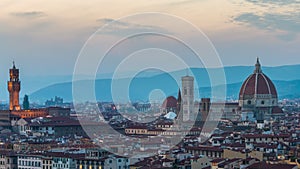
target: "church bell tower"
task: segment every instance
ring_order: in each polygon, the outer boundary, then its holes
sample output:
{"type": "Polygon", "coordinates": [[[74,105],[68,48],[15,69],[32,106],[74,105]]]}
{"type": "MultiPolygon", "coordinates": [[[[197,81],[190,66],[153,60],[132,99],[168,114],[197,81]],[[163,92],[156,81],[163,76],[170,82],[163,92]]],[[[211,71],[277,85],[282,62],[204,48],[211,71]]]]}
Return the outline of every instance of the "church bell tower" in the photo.
{"type": "Polygon", "coordinates": [[[20,110],[19,99],[19,93],[21,88],[21,84],[19,80],[19,68],[18,70],[15,66],[15,64],[13,61],[13,68],[9,70],[10,76],[10,81],[9,79],[8,83],[9,99],[10,97],[9,104],[9,110],[20,110]]]}

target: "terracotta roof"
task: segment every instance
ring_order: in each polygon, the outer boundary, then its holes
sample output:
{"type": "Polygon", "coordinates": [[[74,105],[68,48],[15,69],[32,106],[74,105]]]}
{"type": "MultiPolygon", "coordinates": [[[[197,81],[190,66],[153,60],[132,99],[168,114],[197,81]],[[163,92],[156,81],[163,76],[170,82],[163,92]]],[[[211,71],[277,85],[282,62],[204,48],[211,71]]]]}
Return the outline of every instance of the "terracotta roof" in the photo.
{"type": "Polygon", "coordinates": [[[171,96],[170,96],[166,98],[163,103],[162,108],[166,109],[167,108],[176,108],[177,106],[177,99],[175,97],[171,96]]]}
{"type": "Polygon", "coordinates": [[[280,134],[276,135],[266,134],[246,134],[241,137],[246,138],[289,138],[290,136],[290,134],[280,134]]]}
{"type": "Polygon", "coordinates": [[[210,151],[219,152],[223,152],[223,149],[219,147],[205,146],[201,146],[197,147],[186,147],[187,150],[195,150],[210,151]]]}
{"type": "Polygon", "coordinates": [[[213,163],[220,163],[226,160],[222,158],[216,158],[218,159],[214,159],[210,162],[213,163]]]}
{"type": "Polygon", "coordinates": [[[53,157],[69,158],[75,158],[73,159],[78,158],[84,158],[85,156],[85,154],[74,154],[70,153],[56,152],[48,152],[44,154],[44,156],[53,157]]]}
{"type": "Polygon", "coordinates": [[[0,154],[6,156],[16,156],[15,152],[14,152],[10,150],[0,150],[0,154]]]}
{"type": "Polygon", "coordinates": [[[52,117],[50,118],[44,118],[43,120],[30,123],[29,122],[29,126],[63,126],[102,126],[103,124],[104,123],[91,121],[83,120],[79,121],[74,119],[72,119],[68,117],[52,117]]]}
{"type": "Polygon", "coordinates": [[[268,164],[265,162],[259,162],[261,163],[256,163],[246,168],[247,169],[264,169],[268,168],[273,169],[292,169],[296,167],[296,165],[280,164],[268,164]]]}
{"type": "Polygon", "coordinates": [[[264,94],[271,94],[272,96],[277,97],[277,92],[274,84],[273,83],[265,74],[261,73],[254,73],[247,78],[241,87],[239,96],[242,97],[245,95],[264,94]]]}
{"type": "Polygon", "coordinates": [[[283,110],[279,107],[277,106],[272,109],[272,114],[282,114],[283,112],[283,110]]]}
{"type": "Polygon", "coordinates": [[[275,86],[271,80],[262,72],[259,60],[257,60],[256,67],[256,68],[253,74],[250,75],[244,82],[240,90],[239,96],[241,100],[245,95],[249,95],[262,94],[269,94],[273,96],[271,97],[277,98],[277,92],[275,86]]]}

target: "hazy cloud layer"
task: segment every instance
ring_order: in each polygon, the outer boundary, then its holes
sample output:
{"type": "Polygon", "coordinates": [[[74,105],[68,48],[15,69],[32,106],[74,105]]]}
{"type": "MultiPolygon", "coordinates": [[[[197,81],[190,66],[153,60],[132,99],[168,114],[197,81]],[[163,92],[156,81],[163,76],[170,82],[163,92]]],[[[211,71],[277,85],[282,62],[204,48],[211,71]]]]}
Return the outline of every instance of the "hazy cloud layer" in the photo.
{"type": "Polygon", "coordinates": [[[194,3],[200,2],[202,1],[196,0],[184,0],[182,1],[175,1],[168,4],[171,5],[182,5],[194,3]]]}
{"type": "Polygon", "coordinates": [[[127,22],[120,21],[108,18],[101,18],[103,19],[98,19],[97,21],[100,25],[99,29],[100,28],[105,25],[107,24],[109,25],[97,33],[103,34],[114,35],[118,35],[122,36],[124,34],[129,34],[127,33],[133,34],[137,32],[156,32],[158,31],[162,33],[169,33],[168,31],[160,27],[156,26],[148,25],[144,25],[127,22]]]}
{"type": "Polygon", "coordinates": [[[292,15],[276,14],[271,14],[267,13],[263,15],[257,15],[253,13],[245,13],[236,17],[235,20],[239,22],[243,22],[247,24],[252,25],[258,28],[269,30],[276,30],[276,29],[280,30],[284,30],[290,32],[296,32],[294,33],[300,32],[300,15],[296,15],[290,16],[292,15]]]}
{"type": "Polygon", "coordinates": [[[251,12],[243,13],[233,18],[235,22],[240,23],[260,29],[270,31],[277,31],[281,33],[277,37],[283,40],[287,40],[289,41],[295,39],[300,32],[300,1],[298,0],[245,0],[248,2],[258,6],[264,8],[263,13],[251,12]],[[280,12],[279,12],[274,9],[280,9],[280,12]]]}
{"type": "Polygon", "coordinates": [[[37,18],[46,16],[47,15],[43,12],[39,11],[31,11],[27,12],[15,12],[10,14],[17,17],[28,18],[37,18]]]}
{"type": "Polygon", "coordinates": [[[284,5],[299,4],[300,4],[300,1],[298,0],[247,0],[245,1],[249,2],[262,5],[267,4],[271,4],[284,5]]]}

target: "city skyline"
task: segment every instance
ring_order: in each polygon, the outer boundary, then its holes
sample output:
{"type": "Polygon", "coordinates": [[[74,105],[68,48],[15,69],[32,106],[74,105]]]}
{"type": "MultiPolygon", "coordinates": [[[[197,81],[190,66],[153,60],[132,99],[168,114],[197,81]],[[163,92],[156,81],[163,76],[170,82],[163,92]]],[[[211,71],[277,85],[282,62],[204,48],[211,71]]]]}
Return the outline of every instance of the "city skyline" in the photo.
{"type": "MultiPolygon", "coordinates": [[[[125,85],[126,81],[131,80],[130,90],[134,88],[140,89],[134,94],[130,92],[130,98],[136,101],[138,100],[147,102],[147,99],[153,100],[152,96],[153,92],[148,90],[155,88],[159,89],[165,97],[172,96],[176,96],[179,83],[174,85],[174,82],[184,76],[189,75],[188,70],[179,70],[181,71],[169,72],[165,72],[147,71],[140,74],[133,79],[130,76],[119,79],[115,79],[118,84],[116,87],[121,89],[125,85]],[[163,84],[168,84],[167,89],[165,85],[157,85],[155,81],[159,81],[163,84]],[[147,82],[143,89],[138,84],[146,82],[147,82]],[[144,95],[150,92],[147,98],[144,95]]],[[[57,78],[45,80],[49,77],[41,77],[45,79],[23,77],[22,69],[18,74],[22,75],[18,79],[23,83],[20,94],[20,101],[23,100],[24,95],[29,95],[33,103],[41,104],[50,99],[58,96],[63,98],[68,102],[73,102],[72,93],[72,76],[67,77],[63,76],[57,78]],[[30,88],[34,92],[28,92],[30,88]],[[60,79],[60,83],[56,81],[60,79]],[[46,83],[50,81],[52,83],[46,83]]],[[[297,75],[297,71],[300,66],[264,67],[262,68],[274,81],[279,90],[280,99],[290,99],[300,96],[297,94],[299,81],[297,75]],[[288,74],[279,74],[283,71],[288,74]]],[[[253,71],[253,65],[251,66],[246,66],[242,67],[238,66],[234,67],[227,67],[224,69],[226,78],[227,90],[227,99],[232,101],[237,100],[239,96],[237,94],[242,81],[246,79],[247,75],[253,71]]],[[[211,93],[209,86],[220,87],[221,84],[212,85],[206,69],[192,68],[190,74],[195,77],[196,81],[194,89],[197,100],[201,99],[203,97],[213,97],[209,94],[211,93]]],[[[114,80],[112,79],[99,77],[95,79],[96,86],[95,86],[97,101],[111,101],[111,94],[109,94],[110,89],[108,88],[114,80]],[[103,86],[106,90],[103,90],[103,86]]],[[[2,93],[0,93],[1,103],[4,104],[8,103],[9,93],[5,87],[2,93]]],[[[7,81],[3,80],[2,83],[6,86],[8,81],[11,79],[11,75],[10,70],[16,68],[19,70],[14,61],[7,73],[8,76],[7,81]]],[[[93,81],[92,77],[82,81],[81,87],[87,87],[88,84],[93,81]]],[[[123,98],[125,93],[121,94],[119,93],[117,98],[123,98]]],[[[210,69],[210,71],[220,71],[218,70],[210,69]]],[[[113,75],[107,75],[110,77],[113,75]]],[[[157,90],[155,95],[157,95],[157,90]]]]}
{"type": "MultiPolygon", "coordinates": [[[[41,88],[57,83],[70,81],[73,73],[76,60],[82,48],[89,37],[105,24],[115,22],[115,28],[124,31],[149,30],[162,30],[159,20],[157,23],[138,25],[133,22],[118,21],[118,19],[139,13],[152,12],[168,14],[183,19],[199,28],[211,41],[219,55],[223,66],[251,66],[254,59],[259,56],[263,61],[264,66],[300,65],[300,61],[298,45],[300,41],[299,33],[300,21],[299,12],[300,6],[297,0],[288,1],[278,0],[274,1],[230,0],[212,1],[178,0],[170,2],[165,0],[157,2],[141,1],[133,3],[129,1],[90,1],[86,3],[65,1],[61,2],[53,1],[40,2],[33,0],[24,2],[5,0],[0,3],[0,19],[4,26],[0,27],[0,52],[1,56],[0,77],[0,88],[6,89],[6,82],[8,78],[7,71],[11,66],[11,62],[15,61],[17,66],[21,71],[21,80],[26,83],[21,93],[21,97],[25,94],[29,94],[41,88]]],[[[119,39],[123,33],[114,32],[113,29],[104,31],[105,37],[109,39],[119,39]]],[[[110,62],[103,67],[102,73],[110,73],[114,72],[110,62]]],[[[4,89],[0,94],[0,101],[8,97],[4,89]]],[[[146,57],[151,58],[151,53],[143,53],[146,57]]],[[[197,64],[191,67],[204,67],[203,65],[197,64]]],[[[182,67],[173,67],[173,70],[180,70],[182,67]]],[[[178,25],[178,30],[183,29],[178,25]]],[[[192,36],[191,33],[184,36],[192,36]]],[[[183,59],[188,56],[182,55],[183,59]]],[[[128,68],[128,72],[132,71],[128,68]]]]}
{"type": "Polygon", "coordinates": [[[15,169],[231,169],[300,169],[300,163],[300,12],[300,0],[162,0],[158,1],[140,0],[136,1],[128,0],[51,0],[46,1],[34,0],[1,0],[0,5],[0,53],[1,57],[0,72],[0,168],[15,169]]]}
{"type": "MultiPolygon", "coordinates": [[[[0,77],[6,77],[4,73],[8,68],[13,59],[23,65],[35,65],[23,67],[24,74],[30,74],[35,76],[50,75],[69,75],[73,73],[75,61],[81,49],[88,38],[98,29],[105,24],[126,16],[146,12],[160,12],[180,17],[195,25],[205,33],[215,46],[221,58],[223,65],[227,66],[242,65],[249,65],[254,58],[259,57],[264,60],[268,60],[265,65],[272,66],[296,64],[300,64],[299,51],[296,45],[300,42],[299,33],[299,3],[293,0],[288,2],[280,0],[263,2],[246,0],[242,1],[229,0],[215,1],[197,1],[193,0],[181,1],[165,1],[155,2],[141,1],[133,3],[129,1],[120,1],[116,2],[104,1],[90,1],[84,4],[77,2],[68,3],[68,1],[60,2],[53,1],[41,2],[32,0],[27,2],[11,1],[2,1],[0,5],[1,12],[0,19],[5,26],[0,28],[0,34],[3,38],[0,39],[2,64],[0,68],[0,77]]],[[[137,29],[135,23],[121,23],[117,26],[125,26],[126,29],[133,30],[137,29]]],[[[118,38],[119,34],[112,32],[107,32],[107,38],[118,38]]],[[[148,29],[147,25],[140,25],[140,29],[148,29]]],[[[154,29],[161,29],[158,22],[154,29]]],[[[107,69],[107,73],[114,71],[107,69]]]]}

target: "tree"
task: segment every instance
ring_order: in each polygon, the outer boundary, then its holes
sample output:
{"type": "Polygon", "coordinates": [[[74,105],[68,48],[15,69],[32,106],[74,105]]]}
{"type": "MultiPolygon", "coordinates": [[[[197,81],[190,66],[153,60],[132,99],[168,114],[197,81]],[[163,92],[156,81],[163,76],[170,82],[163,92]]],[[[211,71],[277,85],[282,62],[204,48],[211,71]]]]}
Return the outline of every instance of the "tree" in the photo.
{"type": "Polygon", "coordinates": [[[29,100],[28,95],[25,95],[24,97],[23,104],[23,108],[24,110],[28,110],[29,108],[29,100]]]}

